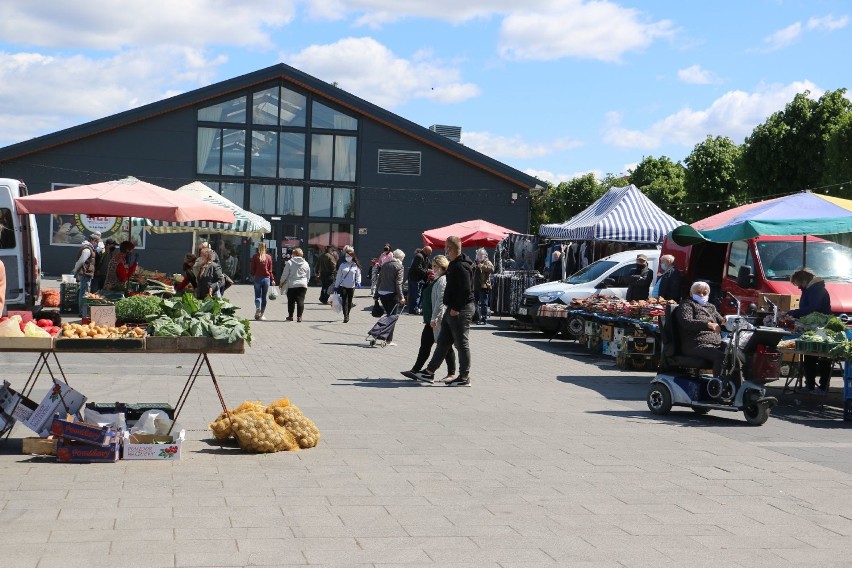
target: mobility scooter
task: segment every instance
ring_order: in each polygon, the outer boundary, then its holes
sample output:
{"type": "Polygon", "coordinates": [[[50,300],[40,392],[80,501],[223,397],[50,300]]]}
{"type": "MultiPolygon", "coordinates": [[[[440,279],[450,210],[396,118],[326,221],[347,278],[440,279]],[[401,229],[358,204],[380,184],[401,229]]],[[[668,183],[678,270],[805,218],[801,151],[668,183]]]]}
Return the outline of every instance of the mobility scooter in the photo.
{"type": "Polygon", "coordinates": [[[647,406],[653,414],[662,415],[669,413],[673,406],[689,407],[698,414],[705,414],[712,410],[743,412],[747,423],[760,426],[767,421],[771,411],[777,404],[777,398],[766,396],[765,384],[778,379],[780,356],[776,349],[778,343],[789,331],[774,327],[756,327],[740,314],[741,303],[734,297],[737,306],[737,316],[727,316],[725,327],[729,333],[725,346],[725,355],[720,377],[702,374],[701,370],[713,367],[710,361],[681,354],[679,350],[678,307],[668,307],[663,329],[660,370],[651,383],[647,396],[647,406]]]}

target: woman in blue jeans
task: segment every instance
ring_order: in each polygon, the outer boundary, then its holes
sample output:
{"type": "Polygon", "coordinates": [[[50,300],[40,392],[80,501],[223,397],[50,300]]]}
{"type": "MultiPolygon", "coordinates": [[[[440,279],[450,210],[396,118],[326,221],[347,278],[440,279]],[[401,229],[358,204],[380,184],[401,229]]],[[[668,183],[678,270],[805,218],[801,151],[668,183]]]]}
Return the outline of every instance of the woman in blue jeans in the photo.
{"type": "Polygon", "coordinates": [[[258,246],[258,250],[252,258],[250,264],[250,271],[254,280],[254,290],[256,311],[255,314],[255,320],[266,320],[264,314],[267,303],[267,296],[270,285],[275,285],[271,257],[266,251],[266,245],[262,241],[258,246]]]}

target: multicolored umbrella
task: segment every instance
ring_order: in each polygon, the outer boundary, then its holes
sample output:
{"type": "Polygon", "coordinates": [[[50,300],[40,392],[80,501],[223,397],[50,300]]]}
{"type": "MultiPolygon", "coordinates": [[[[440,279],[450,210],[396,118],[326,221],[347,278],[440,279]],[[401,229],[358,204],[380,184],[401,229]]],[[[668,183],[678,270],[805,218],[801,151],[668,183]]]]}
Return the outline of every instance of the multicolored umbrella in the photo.
{"type": "Polygon", "coordinates": [[[800,235],[828,235],[852,232],[852,200],[805,192],[744,205],[675,229],[671,233],[672,240],[683,247],[708,241],[722,243],[769,235],[783,236],[800,235]]]}

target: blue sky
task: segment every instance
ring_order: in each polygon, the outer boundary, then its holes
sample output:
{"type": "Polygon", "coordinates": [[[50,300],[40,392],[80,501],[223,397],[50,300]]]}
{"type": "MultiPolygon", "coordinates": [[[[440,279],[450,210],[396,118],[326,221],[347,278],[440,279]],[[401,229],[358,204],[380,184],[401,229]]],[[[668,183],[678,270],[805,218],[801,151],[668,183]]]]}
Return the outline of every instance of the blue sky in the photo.
{"type": "Polygon", "coordinates": [[[852,51],[852,2],[837,0],[721,0],[717,2],[536,0],[261,0],[238,2],[215,0],[121,0],[57,2],[46,0],[3,0],[0,11],[0,146],[19,142],[283,62],[331,83],[422,125],[443,124],[462,126],[463,143],[507,164],[553,183],[586,173],[624,173],[648,155],[682,160],[706,135],[727,135],[740,144],[754,127],[806,89],[816,98],[827,90],[849,87],[849,69],[844,57],[852,51]]]}

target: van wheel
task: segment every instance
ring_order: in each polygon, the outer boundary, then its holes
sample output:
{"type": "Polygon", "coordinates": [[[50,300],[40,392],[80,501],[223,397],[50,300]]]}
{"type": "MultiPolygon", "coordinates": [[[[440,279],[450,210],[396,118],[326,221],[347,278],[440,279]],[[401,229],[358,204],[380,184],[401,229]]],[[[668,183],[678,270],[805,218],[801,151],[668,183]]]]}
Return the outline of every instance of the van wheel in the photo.
{"type": "Polygon", "coordinates": [[[672,398],[668,388],[660,382],[655,382],[650,385],[648,392],[646,401],[649,409],[653,414],[660,415],[664,415],[669,413],[672,407],[672,398]]]}

